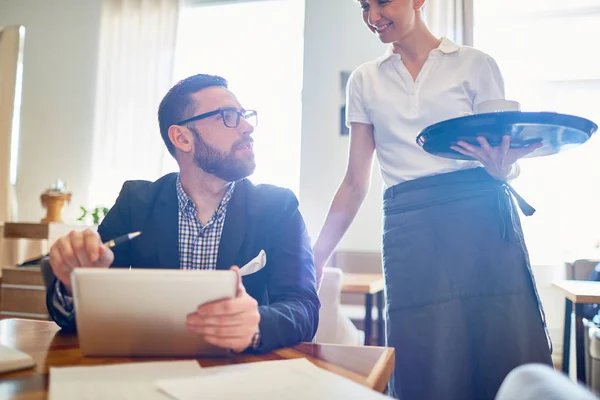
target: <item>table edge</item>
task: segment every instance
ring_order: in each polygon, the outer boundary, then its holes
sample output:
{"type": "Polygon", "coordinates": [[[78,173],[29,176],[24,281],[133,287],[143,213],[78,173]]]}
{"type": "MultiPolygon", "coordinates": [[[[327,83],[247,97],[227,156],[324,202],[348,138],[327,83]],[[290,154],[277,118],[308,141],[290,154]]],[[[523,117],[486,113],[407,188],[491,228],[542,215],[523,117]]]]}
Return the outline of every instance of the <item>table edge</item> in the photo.
{"type": "Polygon", "coordinates": [[[391,378],[395,364],[395,349],[386,347],[383,353],[372,369],[366,381],[368,387],[381,393],[384,392],[391,378]]]}
{"type": "MultiPolygon", "coordinates": [[[[562,280],[558,281],[553,281],[552,284],[553,287],[561,291],[567,299],[571,300],[574,303],[587,304],[600,302],[600,295],[596,296],[592,295],[578,295],[572,292],[568,289],[561,286],[561,283],[576,282],[591,282],[593,281],[577,280],[562,280]]],[[[596,283],[600,286],[600,282],[596,283]]]]}

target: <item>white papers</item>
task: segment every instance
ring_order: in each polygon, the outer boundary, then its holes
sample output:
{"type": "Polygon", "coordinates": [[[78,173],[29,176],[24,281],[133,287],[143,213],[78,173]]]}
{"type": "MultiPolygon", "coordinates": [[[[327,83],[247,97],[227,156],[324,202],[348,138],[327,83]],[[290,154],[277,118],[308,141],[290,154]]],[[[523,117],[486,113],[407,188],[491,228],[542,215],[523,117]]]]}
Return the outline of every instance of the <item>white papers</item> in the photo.
{"type": "Polygon", "coordinates": [[[261,250],[258,255],[258,256],[253,259],[241,268],[240,269],[240,275],[243,276],[258,272],[266,265],[266,254],[264,250],[261,250]]]}
{"type": "Polygon", "coordinates": [[[285,400],[326,399],[355,399],[365,400],[390,399],[385,396],[351,380],[317,367],[306,359],[296,359],[292,360],[268,361],[234,366],[210,368],[203,369],[201,374],[194,378],[158,380],[157,386],[177,400],[211,400],[215,399],[224,400],[266,400],[270,399],[285,400]]]}
{"type": "Polygon", "coordinates": [[[390,398],[351,380],[320,368],[304,359],[267,361],[201,369],[197,361],[142,362],[100,366],[89,366],[50,368],[49,400],[57,400],[141,399],[148,400],[241,400],[291,400],[320,399],[377,400],[390,398]]]}
{"type": "Polygon", "coordinates": [[[0,373],[8,372],[27,368],[32,367],[36,365],[31,356],[18,350],[5,346],[0,344],[0,373]]]}
{"type": "Polygon", "coordinates": [[[113,400],[130,399],[159,400],[171,399],[167,395],[158,390],[154,382],[160,379],[187,378],[198,375],[201,371],[200,366],[196,360],[183,361],[144,362],[97,366],[61,367],[50,368],[49,400],[84,400],[109,399],[113,400]]]}

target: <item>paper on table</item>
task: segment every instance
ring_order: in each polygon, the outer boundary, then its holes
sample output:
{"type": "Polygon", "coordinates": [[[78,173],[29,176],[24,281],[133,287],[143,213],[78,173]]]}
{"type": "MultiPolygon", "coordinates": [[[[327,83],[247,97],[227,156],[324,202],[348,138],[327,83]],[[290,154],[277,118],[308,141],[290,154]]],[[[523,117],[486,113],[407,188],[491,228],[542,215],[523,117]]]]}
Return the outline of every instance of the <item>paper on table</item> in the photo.
{"type": "Polygon", "coordinates": [[[23,369],[32,367],[36,365],[31,356],[18,350],[5,346],[0,344],[0,373],[9,372],[23,369]]]}
{"type": "Polygon", "coordinates": [[[240,275],[243,276],[251,274],[260,271],[266,264],[266,254],[264,250],[261,250],[258,255],[258,256],[253,259],[241,268],[240,269],[240,275]]]}
{"type": "Polygon", "coordinates": [[[347,399],[374,400],[391,398],[348,379],[320,368],[305,359],[269,361],[245,364],[243,369],[238,366],[211,368],[203,369],[201,374],[193,378],[164,380],[157,380],[156,385],[177,400],[211,400],[215,399],[224,400],[266,400],[270,399],[285,400],[324,399],[347,399]]]}
{"type": "Polygon", "coordinates": [[[160,400],[171,399],[166,395],[157,389],[153,382],[159,379],[165,379],[197,376],[202,371],[197,361],[182,361],[142,362],[111,365],[50,368],[49,400],[85,400],[108,399],[114,400],[129,399],[160,400]]]}

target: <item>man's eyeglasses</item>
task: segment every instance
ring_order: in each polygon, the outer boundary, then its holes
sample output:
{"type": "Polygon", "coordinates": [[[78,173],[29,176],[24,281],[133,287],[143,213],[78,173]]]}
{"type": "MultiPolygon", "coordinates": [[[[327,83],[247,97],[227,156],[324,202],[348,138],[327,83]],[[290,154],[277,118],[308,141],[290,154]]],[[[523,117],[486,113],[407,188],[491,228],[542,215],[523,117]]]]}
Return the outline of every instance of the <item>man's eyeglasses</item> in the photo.
{"type": "Polygon", "coordinates": [[[207,118],[219,114],[221,114],[222,119],[225,126],[231,128],[235,128],[239,126],[240,120],[243,117],[248,123],[254,127],[258,125],[257,112],[254,110],[245,110],[239,111],[234,108],[223,108],[198,115],[179,122],[175,125],[184,125],[191,122],[207,118]]]}

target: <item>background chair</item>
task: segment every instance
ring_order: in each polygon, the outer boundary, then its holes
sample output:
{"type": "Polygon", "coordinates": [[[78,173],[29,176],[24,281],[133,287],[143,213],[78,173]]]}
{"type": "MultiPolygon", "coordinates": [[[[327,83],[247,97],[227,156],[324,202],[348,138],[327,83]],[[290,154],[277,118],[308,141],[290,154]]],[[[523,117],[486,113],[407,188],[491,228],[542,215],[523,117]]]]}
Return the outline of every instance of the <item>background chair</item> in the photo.
{"type": "Polygon", "coordinates": [[[361,346],[364,342],[364,332],[357,329],[350,319],[342,314],[341,303],[341,293],[343,273],[341,269],[332,267],[325,267],[322,282],[319,291],[319,297],[321,304],[319,320],[319,326],[315,338],[315,343],[323,343],[361,346]]]}
{"type": "Polygon", "coordinates": [[[600,261],[599,259],[579,259],[571,263],[571,262],[566,263],[566,279],[571,280],[587,280],[593,270],[600,261]]]}
{"type": "MultiPolygon", "coordinates": [[[[598,328],[592,321],[592,313],[596,314],[597,308],[595,305],[587,304],[584,307],[584,312],[587,318],[583,318],[583,324],[585,333],[584,338],[585,363],[586,371],[586,380],[589,385],[593,387],[592,382],[597,382],[598,388],[594,390],[600,389],[600,366],[593,366],[593,361],[591,357],[592,347],[599,348],[600,333],[598,328]]],[[[600,260],[596,259],[579,259],[573,262],[568,262],[565,264],[566,268],[566,278],[570,280],[588,280],[593,272],[600,264],[600,260]]]]}
{"type": "Polygon", "coordinates": [[[47,291],[51,284],[54,282],[55,276],[50,265],[48,257],[45,257],[41,260],[40,265],[40,269],[43,279],[46,290],[47,291]]]}
{"type": "MultiPolygon", "coordinates": [[[[380,275],[383,279],[382,256],[380,252],[370,251],[338,250],[333,255],[330,260],[329,266],[341,269],[343,273],[352,274],[372,274],[380,275]]],[[[365,313],[367,305],[365,294],[346,291],[342,291],[341,300],[343,315],[347,316],[357,328],[366,331],[365,317],[365,313]]],[[[376,297],[372,302],[372,311],[371,309],[372,322],[370,331],[374,334],[368,339],[372,345],[384,339],[378,337],[379,330],[378,327],[379,322],[376,304],[376,297]]],[[[382,303],[386,304],[385,294],[382,293],[382,303]]]]}

